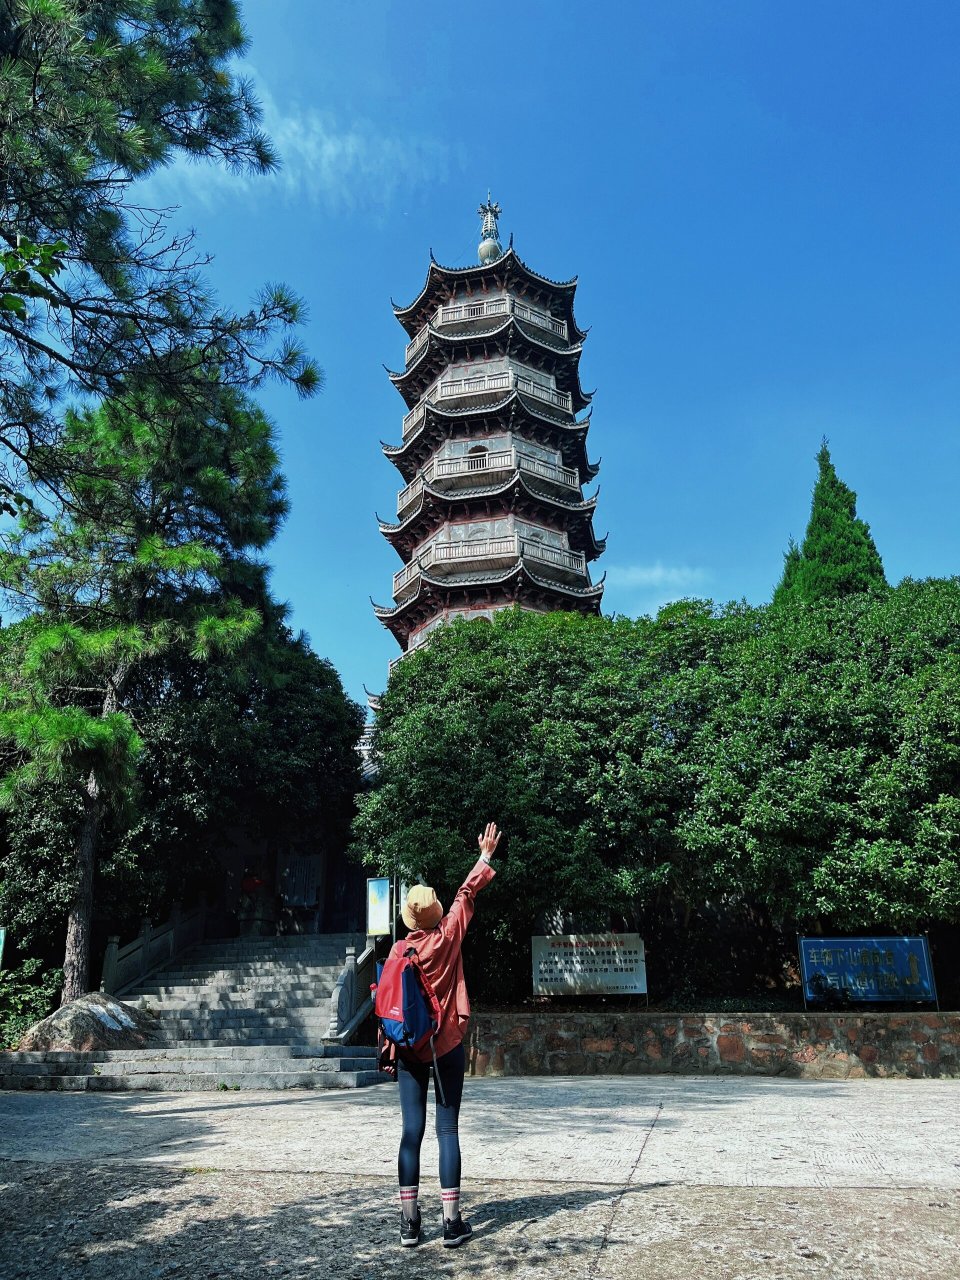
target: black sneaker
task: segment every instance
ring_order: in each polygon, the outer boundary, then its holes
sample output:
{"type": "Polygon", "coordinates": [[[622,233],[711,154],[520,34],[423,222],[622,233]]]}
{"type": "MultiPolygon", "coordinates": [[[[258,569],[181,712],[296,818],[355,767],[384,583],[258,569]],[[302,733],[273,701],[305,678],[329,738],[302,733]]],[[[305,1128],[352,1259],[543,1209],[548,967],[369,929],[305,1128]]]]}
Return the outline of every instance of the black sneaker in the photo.
{"type": "Polygon", "coordinates": [[[448,1248],[457,1247],[472,1236],[472,1228],[469,1221],[465,1220],[458,1214],[457,1218],[452,1220],[444,1219],[443,1228],[443,1245],[448,1248]]]}
{"type": "Polygon", "coordinates": [[[409,1219],[401,1213],[400,1240],[401,1245],[407,1247],[419,1245],[422,1218],[418,1207],[416,1219],[409,1219]]]}

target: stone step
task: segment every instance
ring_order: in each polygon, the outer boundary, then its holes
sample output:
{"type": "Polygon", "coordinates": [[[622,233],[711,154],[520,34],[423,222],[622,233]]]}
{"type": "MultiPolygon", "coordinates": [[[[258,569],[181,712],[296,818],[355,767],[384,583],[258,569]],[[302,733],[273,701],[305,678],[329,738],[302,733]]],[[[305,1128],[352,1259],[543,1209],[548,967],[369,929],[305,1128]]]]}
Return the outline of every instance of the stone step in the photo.
{"type": "Polygon", "coordinates": [[[288,1027],[294,1025],[323,1025],[330,1022],[329,1007],[319,1008],[308,1006],[301,1011],[287,1013],[241,1008],[231,1010],[217,1009],[202,1009],[191,1007],[167,1009],[161,1006],[157,1011],[161,1024],[167,1026],[175,1022],[182,1022],[189,1025],[203,1023],[208,1025],[241,1026],[288,1027]]]}
{"type": "MultiPolygon", "coordinates": [[[[165,974],[163,980],[140,984],[135,991],[139,995],[181,995],[195,1000],[214,993],[237,995],[247,993],[260,997],[273,996],[298,997],[313,996],[320,992],[331,992],[335,984],[322,980],[310,983],[268,977],[247,979],[237,983],[218,985],[209,983],[169,981],[165,974]]],[[[135,993],[129,992],[128,998],[135,993]]]]}
{"type": "Polygon", "coordinates": [[[337,978],[343,967],[343,960],[333,964],[309,964],[296,961],[286,964],[281,960],[265,961],[259,964],[230,965],[220,961],[214,964],[172,964],[152,977],[150,982],[158,982],[162,979],[166,982],[200,982],[205,979],[225,978],[230,982],[236,982],[237,978],[285,978],[289,980],[311,978],[337,978]]]}
{"type": "Polygon", "coordinates": [[[310,934],[230,937],[226,938],[206,938],[192,947],[190,951],[215,950],[219,952],[246,949],[285,949],[326,948],[345,950],[347,946],[363,947],[366,941],[365,935],[356,933],[318,933],[310,934]]]}
{"type": "Polygon", "coordinates": [[[141,993],[137,998],[153,1005],[162,1004],[164,1008],[189,1007],[198,1009],[205,1008],[219,1008],[228,1012],[238,1008],[267,1010],[279,1007],[293,1009],[316,1008],[321,1004],[328,1005],[332,991],[310,992],[297,991],[291,996],[284,992],[266,991],[262,993],[243,990],[227,990],[207,989],[192,993],[179,989],[168,989],[158,993],[141,993]]]}
{"type": "Polygon", "coordinates": [[[322,1028],[318,1033],[306,1034],[307,1029],[290,1028],[267,1031],[254,1028],[229,1028],[213,1030],[204,1027],[190,1028],[171,1027],[160,1032],[156,1039],[156,1043],[166,1048],[187,1044],[207,1047],[221,1045],[256,1046],[265,1045],[283,1047],[288,1046],[295,1040],[322,1040],[328,1028],[322,1028]]]}
{"type": "Polygon", "coordinates": [[[211,1058],[228,1057],[234,1061],[258,1057],[280,1060],[288,1058],[323,1058],[334,1060],[345,1058],[375,1059],[377,1049],[372,1045],[310,1044],[288,1044],[265,1046],[223,1046],[215,1044],[207,1047],[188,1041],[164,1047],[151,1046],[143,1049],[90,1050],[86,1051],[68,1050],[7,1051],[0,1054],[0,1070],[4,1070],[9,1064],[53,1063],[60,1064],[73,1062],[79,1058],[91,1063],[116,1062],[178,1058],[200,1061],[211,1058]]]}
{"type": "Polygon", "coordinates": [[[277,1070],[265,1072],[167,1072],[88,1075],[72,1074],[0,1074],[0,1089],[29,1089],[49,1091],[122,1091],[133,1090],[170,1091],[265,1090],[336,1088],[357,1088],[387,1082],[390,1078],[376,1070],[328,1071],[277,1070]]]}
{"type": "Polygon", "coordinates": [[[53,1075],[119,1076],[157,1074],[221,1074],[239,1075],[285,1072],[351,1072],[371,1069],[374,1060],[368,1056],[333,1058],[300,1058],[254,1057],[239,1059],[230,1057],[225,1049],[224,1056],[197,1059],[176,1057],[158,1058],[150,1054],[139,1060],[112,1060],[107,1063],[79,1061],[61,1062],[3,1063],[3,1074],[9,1077],[23,1077],[53,1075]]]}

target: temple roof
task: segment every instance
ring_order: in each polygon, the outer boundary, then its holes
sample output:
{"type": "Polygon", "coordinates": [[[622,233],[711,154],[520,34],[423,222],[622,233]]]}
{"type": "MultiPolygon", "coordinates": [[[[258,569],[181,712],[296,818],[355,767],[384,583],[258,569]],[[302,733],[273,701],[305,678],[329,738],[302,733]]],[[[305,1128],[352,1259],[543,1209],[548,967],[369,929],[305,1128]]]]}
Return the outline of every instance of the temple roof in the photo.
{"type": "Polygon", "coordinates": [[[531,423],[561,450],[565,464],[578,471],[582,483],[590,482],[599,472],[599,463],[592,464],[587,460],[585,444],[591,411],[579,422],[555,416],[549,406],[512,388],[499,402],[482,405],[471,405],[457,408],[441,403],[426,402],[424,419],[405,441],[398,445],[381,442],[384,455],[397,466],[406,480],[412,480],[422,462],[424,437],[428,427],[434,435],[440,430],[440,438],[451,438],[455,433],[451,428],[455,426],[470,427],[472,419],[481,430],[489,420],[503,414],[506,419],[497,423],[504,429],[513,430],[515,421],[531,423]]]}
{"type": "Polygon", "coordinates": [[[458,594],[468,598],[473,591],[494,588],[500,597],[498,603],[510,603],[509,591],[514,601],[532,594],[547,598],[554,607],[571,608],[589,612],[598,612],[604,588],[604,581],[581,587],[543,578],[532,572],[523,560],[506,569],[434,578],[424,572],[420,574],[417,591],[401,604],[389,607],[373,604],[375,615],[394,633],[401,645],[419,620],[419,616],[447,603],[442,598],[458,594]]]}
{"type": "Polygon", "coordinates": [[[539,275],[522,262],[511,245],[505,253],[494,261],[484,265],[472,265],[460,268],[446,267],[438,263],[431,252],[430,263],[424,285],[416,299],[406,307],[394,306],[395,315],[412,339],[417,334],[437,305],[453,296],[455,289],[465,287],[482,293],[492,288],[508,288],[512,285],[522,286],[526,296],[542,298],[551,302],[562,312],[572,332],[581,340],[586,334],[576,323],[573,313],[573,301],[578,277],[561,282],[539,275]]]}
{"type": "Polygon", "coordinates": [[[605,550],[605,541],[596,539],[591,523],[598,495],[571,500],[543,491],[519,471],[500,483],[492,485],[444,490],[425,484],[419,505],[399,523],[379,521],[380,531],[395,548],[406,563],[412,558],[414,546],[449,518],[449,507],[461,504],[467,507],[495,498],[504,499],[510,494],[514,500],[509,506],[502,501],[494,505],[498,512],[514,511],[518,498],[528,497],[536,514],[544,507],[549,508],[555,526],[574,534],[576,545],[571,549],[583,552],[591,561],[605,550]]]}
{"type": "Polygon", "coordinates": [[[411,410],[415,406],[430,384],[448,368],[451,360],[470,357],[470,351],[513,355],[528,367],[553,373],[559,390],[571,394],[577,412],[589,403],[591,396],[583,392],[579,384],[578,367],[583,343],[558,345],[512,314],[501,320],[495,327],[467,332],[452,333],[428,326],[428,338],[412,363],[401,372],[388,371],[388,375],[411,410]]]}

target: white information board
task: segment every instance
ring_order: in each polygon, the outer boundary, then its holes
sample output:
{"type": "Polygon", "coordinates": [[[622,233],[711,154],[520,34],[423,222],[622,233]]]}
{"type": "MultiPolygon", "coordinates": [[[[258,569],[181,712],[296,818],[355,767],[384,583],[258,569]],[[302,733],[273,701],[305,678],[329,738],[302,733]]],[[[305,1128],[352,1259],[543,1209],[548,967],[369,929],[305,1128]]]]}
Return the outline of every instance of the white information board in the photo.
{"type": "Polygon", "coordinates": [[[534,994],[642,994],[647,992],[645,965],[644,943],[638,934],[626,933],[532,936],[532,973],[534,994]]]}
{"type": "Polygon", "coordinates": [[[382,936],[391,934],[392,928],[390,906],[390,879],[386,877],[380,878],[368,878],[367,883],[367,936],[382,936]]]}

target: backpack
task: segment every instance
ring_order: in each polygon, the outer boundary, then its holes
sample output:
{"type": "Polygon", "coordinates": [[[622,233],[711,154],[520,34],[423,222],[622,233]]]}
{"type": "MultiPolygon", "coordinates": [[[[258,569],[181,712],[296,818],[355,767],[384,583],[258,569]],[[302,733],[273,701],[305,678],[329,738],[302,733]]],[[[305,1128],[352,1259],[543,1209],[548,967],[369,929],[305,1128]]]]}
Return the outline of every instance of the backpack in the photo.
{"type": "Polygon", "coordinates": [[[434,1039],[441,1022],[442,1012],[438,997],[423,972],[416,949],[409,947],[401,954],[391,954],[383,965],[377,967],[377,982],[372,989],[375,997],[374,1013],[377,1019],[381,1051],[379,1056],[382,1069],[395,1074],[395,1058],[398,1054],[412,1056],[426,1044],[430,1045],[438,1088],[444,1105],[445,1101],[437,1073],[434,1039]]]}

